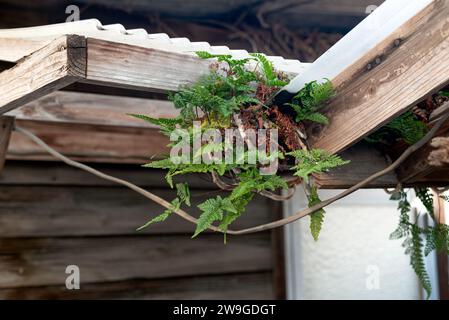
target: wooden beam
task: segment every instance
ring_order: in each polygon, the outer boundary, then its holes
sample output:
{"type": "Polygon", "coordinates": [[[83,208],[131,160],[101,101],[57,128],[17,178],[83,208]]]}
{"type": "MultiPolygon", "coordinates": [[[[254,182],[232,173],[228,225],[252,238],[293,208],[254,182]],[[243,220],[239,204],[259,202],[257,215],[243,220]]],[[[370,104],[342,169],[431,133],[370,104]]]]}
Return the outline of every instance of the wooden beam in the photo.
{"type": "Polygon", "coordinates": [[[0,61],[16,63],[20,60],[38,50],[48,45],[51,41],[47,40],[35,40],[12,38],[0,38],[0,61]]]}
{"type": "MultiPolygon", "coordinates": [[[[449,185],[449,157],[449,121],[446,121],[441,127],[430,142],[426,145],[418,150],[407,159],[405,161],[396,171],[400,181],[407,183],[414,183],[417,181],[427,181],[431,182],[442,181],[446,181],[445,185],[449,185]]],[[[444,114],[448,112],[449,108],[449,102],[446,102],[435,110],[432,113],[430,117],[430,127],[444,114]]]]}
{"type": "MultiPolygon", "coordinates": [[[[101,179],[87,172],[83,172],[76,168],[68,166],[64,163],[51,161],[10,161],[8,165],[0,176],[0,186],[45,186],[60,187],[64,186],[81,187],[117,187],[116,183],[107,180],[101,179]]],[[[104,163],[98,164],[90,163],[92,167],[113,176],[127,180],[135,184],[145,188],[156,189],[162,189],[168,187],[165,180],[166,170],[154,170],[142,167],[140,164],[110,164],[104,163]]],[[[218,188],[207,175],[187,174],[182,177],[183,181],[189,184],[190,190],[199,189],[203,190],[206,189],[212,192],[216,191],[218,188]]]]}
{"type": "Polygon", "coordinates": [[[210,61],[204,60],[191,56],[154,49],[145,48],[89,38],[87,40],[87,53],[88,57],[86,78],[85,81],[90,83],[149,91],[161,92],[178,90],[180,86],[190,84],[196,81],[203,75],[209,72],[210,61]]]}
{"type": "Polygon", "coordinates": [[[30,121],[34,120],[61,123],[78,123],[82,124],[144,128],[156,128],[155,126],[143,121],[130,116],[127,114],[143,114],[158,118],[173,118],[179,115],[179,110],[175,109],[172,103],[168,101],[106,95],[89,93],[57,91],[22,106],[7,113],[19,120],[26,120],[30,121]]]}
{"type": "Polygon", "coordinates": [[[86,47],[84,38],[77,36],[65,36],[56,40],[22,60],[15,66],[0,73],[0,90],[1,94],[0,105],[0,115],[4,113],[28,102],[64,87],[80,79],[85,77],[86,69],[86,47]]]}
{"type": "Polygon", "coordinates": [[[12,117],[0,116],[0,173],[1,173],[4,167],[5,162],[6,158],[6,154],[8,147],[10,139],[12,129],[13,129],[14,122],[14,118],[12,117]]]}
{"type": "MultiPolygon", "coordinates": [[[[16,120],[17,125],[32,132],[41,138],[52,147],[69,157],[79,161],[90,162],[119,163],[129,163],[142,164],[158,158],[170,150],[165,146],[169,143],[168,139],[159,133],[159,129],[151,128],[128,127],[72,123],[63,123],[40,121],[16,120]]],[[[55,161],[56,159],[51,156],[44,150],[24,136],[16,132],[12,132],[10,144],[7,155],[7,159],[24,160],[45,160],[55,161]]]]}
{"type": "Polygon", "coordinates": [[[414,183],[420,180],[429,181],[429,185],[437,179],[445,183],[446,186],[449,185],[449,131],[441,132],[432,141],[432,142],[417,151],[406,160],[397,170],[398,178],[407,183],[414,183]],[[436,142],[440,140],[446,141],[445,145],[436,142]]]}
{"type": "MultiPolygon", "coordinates": [[[[373,48],[364,52],[360,58],[352,61],[351,65],[343,70],[337,75],[331,78],[336,88],[336,95],[324,111],[331,121],[328,126],[311,126],[309,133],[310,141],[313,147],[325,149],[333,153],[339,152],[363,138],[430,94],[437,91],[449,82],[449,23],[447,19],[449,15],[449,1],[427,1],[431,4],[419,11],[411,18],[390,33],[373,48]]],[[[357,47],[357,41],[363,42],[363,37],[370,37],[369,33],[358,35],[361,39],[354,39],[346,38],[344,42],[348,47],[351,42],[357,47]]],[[[324,67],[323,63],[316,62],[307,72],[312,72],[314,68],[324,67]]],[[[328,60],[333,51],[342,51],[330,49],[327,55],[328,60]]],[[[397,18],[403,16],[401,11],[397,18]]],[[[411,6],[419,3],[411,2],[411,6]]]]}
{"type": "MultiPolygon", "coordinates": [[[[373,174],[386,168],[389,164],[387,158],[383,156],[381,152],[375,149],[373,146],[361,143],[348,149],[341,153],[341,158],[352,161],[348,164],[337,168],[328,173],[316,175],[315,178],[317,185],[324,189],[344,189],[349,188],[373,174]]],[[[390,173],[374,181],[364,188],[387,188],[396,187],[398,181],[396,176],[394,173],[390,173]]]]}

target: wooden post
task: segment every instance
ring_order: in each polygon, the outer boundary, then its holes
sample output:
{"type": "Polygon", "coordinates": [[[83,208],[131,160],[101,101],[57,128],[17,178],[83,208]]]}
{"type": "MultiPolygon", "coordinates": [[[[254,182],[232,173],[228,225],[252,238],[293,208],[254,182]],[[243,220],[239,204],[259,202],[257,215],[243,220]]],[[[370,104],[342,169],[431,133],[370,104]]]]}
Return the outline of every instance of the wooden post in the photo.
{"type": "MultiPolygon", "coordinates": [[[[449,258],[447,252],[437,252],[437,261],[438,277],[440,296],[440,300],[449,300],[449,258]]],[[[433,192],[434,202],[434,215],[439,224],[446,224],[444,207],[446,202],[441,198],[437,192],[433,192]]]]}
{"type": "Polygon", "coordinates": [[[6,153],[7,151],[11,133],[12,129],[13,129],[14,119],[13,117],[5,116],[1,116],[0,119],[0,174],[2,170],[3,169],[6,157],[6,153]]]}

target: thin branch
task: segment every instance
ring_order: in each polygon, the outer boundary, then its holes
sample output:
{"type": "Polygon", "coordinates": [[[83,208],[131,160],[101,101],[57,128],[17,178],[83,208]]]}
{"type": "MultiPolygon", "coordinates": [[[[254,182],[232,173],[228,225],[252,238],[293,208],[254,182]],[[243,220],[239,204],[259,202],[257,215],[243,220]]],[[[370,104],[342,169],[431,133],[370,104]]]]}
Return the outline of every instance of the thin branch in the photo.
{"type": "MultiPolygon", "coordinates": [[[[16,125],[15,130],[26,136],[56,158],[62,161],[68,165],[88,172],[98,177],[124,186],[134,191],[164,207],[168,209],[173,209],[172,204],[156,195],[133,184],[129,182],[106,174],[76,161],[70,159],[58,152],[48,145],[42,140],[27,130],[17,126],[16,125]]],[[[197,219],[181,209],[173,211],[182,218],[195,224],[197,224],[197,219]]],[[[209,229],[216,232],[224,232],[216,227],[212,226],[209,229]]]]}
{"type": "MultiPolygon", "coordinates": [[[[239,230],[227,230],[226,234],[235,235],[240,235],[265,231],[283,226],[298,220],[349,195],[373,181],[397,168],[400,164],[412,154],[426,144],[449,118],[449,113],[439,118],[434,127],[418,142],[410,147],[394,162],[386,168],[376,173],[341,193],[331,198],[311,207],[301,211],[292,216],[269,223],[250,228],[239,230]]],[[[15,130],[23,134],[40,146],[56,158],[71,166],[75,167],[88,172],[101,178],[107,180],[123,185],[166,208],[172,208],[171,204],[165,200],[127,181],[105,174],[85,165],[70,159],[66,157],[49,146],[43,141],[32,133],[25,129],[16,126],[15,130]]],[[[179,209],[174,212],[184,219],[197,225],[197,219],[192,216],[183,210],[179,209]]],[[[224,232],[217,227],[211,226],[209,230],[222,233],[224,232]]]]}
{"type": "Polygon", "coordinates": [[[399,158],[386,168],[374,174],[350,188],[331,198],[311,207],[301,211],[289,217],[266,224],[233,232],[234,235],[240,235],[259,232],[277,228],[291,223],[298,220],[343,198],[349,195],[373,181],[386,174],[394,170],[406,159],[412,154],[426,144],[449,118],[449,112],[440,118],[435,124],[433,128],[419,141],[415,144],[409,147],[399,158]]]}

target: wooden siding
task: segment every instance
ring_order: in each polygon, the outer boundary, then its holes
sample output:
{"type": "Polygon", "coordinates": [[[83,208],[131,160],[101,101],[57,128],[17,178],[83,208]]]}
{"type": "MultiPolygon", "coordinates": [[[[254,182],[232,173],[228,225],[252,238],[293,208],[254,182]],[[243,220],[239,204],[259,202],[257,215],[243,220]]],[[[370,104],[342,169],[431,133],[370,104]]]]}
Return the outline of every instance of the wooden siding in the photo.
{"type": "MultiPolygon", "coordinates": [[[[8,161],[0,177],[0,299],[32,299],[90,299],[105,298],[162,299],[166,298],[221,299],[240,299],[249,298],[260,299],[281,298],[283,287],[274,284],[282,282],[282,261],[277,261],[280,256],[275,250],[279,244],[278,237],[268,233],[238,237],[229,237],[226,246],[220,234],[207,233],[193,240],[189,239],[195,227],[173,215],[166,223],[153,226],[142,232],[135,232],[136,228],[163,210],[158,206],[130,191],[88,176],[82,172],[54,163],[8,161]],[[68,265],[79,265],[81,277],[81,290],[65,290],[65,270],[68,265]]],[[[145,175],[135,173],[136,169],[119,166],[107,166],[105,171],[134,181],[169,199],[175,194],[166,187],[160,172],[147,170],[145,175]]],[[[277,217],[279,210],[270,201],[260,198],[253,203],[236,227],[245,227],[269,221],[277,217]]],[[[193,184],[192,195],[194,203],[219,192],[200,180],[193,184]]],[[[193,214],[198,214],[197,210],[192,209],[193,214]]]]}

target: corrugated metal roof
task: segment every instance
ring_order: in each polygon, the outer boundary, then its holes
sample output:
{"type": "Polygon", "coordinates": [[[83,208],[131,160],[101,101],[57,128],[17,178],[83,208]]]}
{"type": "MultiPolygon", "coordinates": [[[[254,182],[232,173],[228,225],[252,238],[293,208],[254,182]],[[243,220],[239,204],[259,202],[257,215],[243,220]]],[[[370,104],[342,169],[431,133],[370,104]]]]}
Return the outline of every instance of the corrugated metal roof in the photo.
{"type": "MultiPolygon", "coordinates": [[[[91,19],[50,25],[34,27],[0,30],[0,38],[9,38],[35,40],[38,41],[51,40],[63,35],[74,34],[94,38],[148,48],[153,48],[161,50],[186,54],[193,54],[197,51],[206,51],[213,54],[229,54],[236,58],[246,58],[250,54],[245,50],[233,50],[226,46],[215,46],[211,45],[207,42],[192,42],[187,38],[170,38],[166,33],[149,33],[144,29],[126,29],[123,25],[119,24],[103,25],[98,19],[91,19]]],[[[288,59],[278,56],[267,56],[268,59],[273,62],[275,68],[280,71],[289,73],[298,74],[302,72],[309,64],[300,62],[299,60],[288,59]]]]}

